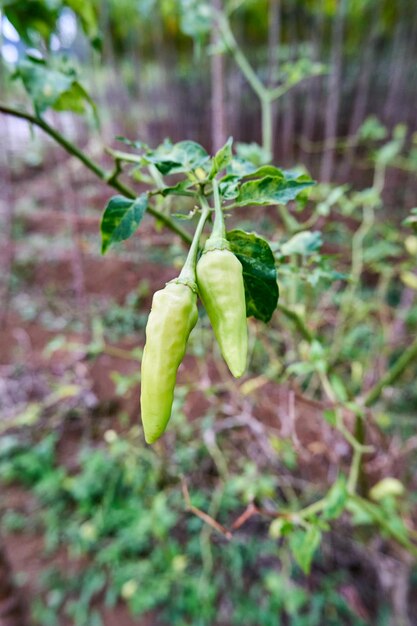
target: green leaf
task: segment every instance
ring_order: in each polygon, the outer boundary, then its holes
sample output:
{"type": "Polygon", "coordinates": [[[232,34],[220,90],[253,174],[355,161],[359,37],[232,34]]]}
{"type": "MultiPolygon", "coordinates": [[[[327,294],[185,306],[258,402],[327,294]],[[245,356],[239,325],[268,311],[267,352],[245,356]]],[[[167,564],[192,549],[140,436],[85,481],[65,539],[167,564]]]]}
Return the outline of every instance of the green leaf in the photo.
{"type": "Polygon", "coordinates": [[[238,176],[240,178],[246,175],[249,175],[256,171],[257,168],[258,167],[251,162],[241,158],[234,156],[228,168],[228,173],[234,175],[238,176]]]}
{"type": "Polygon", "coordinates": [[[142,219],[148,204],[148,198],[147,194],[143,194],[134,200],[119,195],[112,197],[106,206],[101,223],[102,248],[101,251],[104,255],[111,245],[127,239],[136,231],[142,219]]]}
{"type": "Polygon", "coordinates": [[[365,507],[361,501],[348,498],[346,505],[346,509],[348,510],[351,515],[351,522],[353,526],[370,525],[374,522],[371,512],[365,507]]]}
{"type": "Polygon", "coordinates": [[[265,176],[265,177],[243,183],[240,188],[236,201],[239,206],[253,205],[285,204],[296,197],[300,191],[315,184],[312,180],[302,176],[302,180],[296,179],[287,180],[283,177],[275,176],[265,176]]]}
{"type": "Polygon", "coordinates": [[[212,161],[212,165],[209,177],[211,179],[215,177],[218,172],[226,168],[230,163],[232,159],[232,146],[233,140],[230,136],[227,141],[223,147],[218,150],[212,161]]]}
{"type": "Polygon", "coordinates": [[[64,0],[64,4],[73,10],[74,13],[79,17],[83,31],[88,37],[95,48],[100,49],[101,45],[101,39],[98,27],[97,17],[93,3],[89,0],[64,0]]]}
{"type": "Polygon", "coordinates": [[[241,179],[239,176],[232,174],[228,174],[220,180],[219,187],[220,193],[224,200],[231,200],[236,198],[238,194],[238,190],[241,179]]]}
{"type": "Polygon", "coordinates": [[[404,485],[397,479],[393,477],[386,477],[373,486],[369,492],[369,495],[372,500],[378,501],[382,500],[387,497],[392,496],[402,496],[405,491],[404,485]]]}
{"type": "Polygon", "coordinates": [[[320,63],[311,61],[309,58],[304,57],[299,59],[298,60],[283,64],[281,68],[281,72],[283,76],[283,81],[285,81],[285,85],[294,85],[308,77],[317,76],[325,73],[328,71],[326,66],[320,63]]]}
{"type": "Polygon", "coordinates": [[[235,146],[238,159],[243,162],[249,162],[252,166],[255,169],[269,162],[270,156],[268,152],[258,144],[254,142],[250,143],[246,143],[238,142],[235,146]]]}
{"type": "Polygon", "coordinates": [[[382,146],[375,154],[375,159],[378,164],[387,166],[401,151],[403,147],[405,137],[400,135],[382,146]]]}
{"type": "Polygon", "coordinates": [[[375,116],[369,116],[363,123],[357,132],[357,136],[362,140],[367,141],[376,141],[381,140],[386,138],[387,134],[387,130],[380,122],[375,116]]]}
{"type": "Polygon", "coordinates": [[[22,81],[26,90],[32,99],[37,114],[40,115],[47,109],[53,106],[62,94],[69,90],[74,82],[74,76],[62,73],[62,72],[48,68],[45,61],[29,57],[20,61],[17,67],[16,74],[22,81]]]}
{"type": "Polygon", "coordinates": [[[319,215],[324,216],[328,216],[330,213],[332,207],[337,206],[338,202],[342,202],[348,188],[348,185],[340,185],[340,186],[331,188],[324,194],[325,198],[316,205],[316,211],[319,215]]]}
{"type": "Polygon", "coordinates": [[[253,171],[246,173],[241,178],[262,178],[268,176],[290,179],[294,177],[287,177],[284,171],[272,165],[263,165],[253,171]]]}
{"type": "Polygon", "coordinates": [[[226,234],[232,250],[242,264],[245,289],[247,316],[252,316],[266,323],[270,320],[277,305],[279,294],[274,257],[268,242],[254,233],[247,233],[241,230],[233,230],[226,234]]]}
{"type": "Polygon", "coordinates": [[[26,90],[31,98],[37,115],[41,116],[44,111],[51,107],[57,110],[69,110],[84,114],[87,102],[95,110],[94,104],[90,97],[78,81],[75,70],[63,59],[54,59],[54,66],[50,66],[43,60],[28,56],[19,62],[15,73],[22,81],[26,90]]]}
{"type": "Polygon", "coordinates": [[[209,156],[204,148],[199,144],[193,141],[186,140],[173,145],[167,142],[158,147],[155,151],[147,153],[145,157],[149,162],[154,164],[160,172],[164,175],[177,173],[190,172],[203,165],[209,160],[209,156]]]}
{"type": "Polygon", "coordinates": [[[330,380],[331,386],[337,398],[340,402],[345,403],[348,401],[348,393],[342,378],[337,375],[338,374],[334,374],[330,376],[330,380]]]}
{"type": "Polygon", "coordinates": [[[348,497],[347,485],[345,476],[341,474],[331,488],[327,494],[325,507],[323,511],[323,517],[328,520],[339,518],[345,508],[348,497]]]}
{"type": "Polygon", "coordinates": [[[293,523],[283,518],[276,518],[271,522],[269,529],[269,534],[272,539],[277,539],[292,531],[293,527],[293,523]]]}
{"type": "Polygon", "coordinates": [[[417,276],[414,272],[410,271],[404,271],[400,273],[400,278],[403,284],[412,289],[417,290],[417,276]]]}
{"type": "Polygon", "coordinates": [[[79,82],[74,82],[70,88],[61,94],[53,105],[53,109],[59,111],[73,111],[74,113],[82,115],[86,112],[86,103],[89,103],[94,114],[96,122],[98,123],[98,119],[96,107],[94,102],[79,82]]]}
{"type": "Polygon", "coordinates": [[[413,208],[409,217],[405,218],[402,223],[403,225],[411,227],[416,233],[417,231],[417,208],[413,208]]]}
{"type": "Polygon", "coordinates": [[[320,231],[304,231],[295,234],[289,241],[281,245],[281,252],[285,257],[293,254],[299,254],[305,256],[311,255],[321,247],[322,243],[322,236],[320,231]]]}
{"type": "Polygon", "coordinates": [[[208,35],[210,33],[212,22],[212,11],[209,3],[198,0],[180,0],[180,26],[183,33],[188,35],[193,38],[198,39],[208,35]]]}
{"type": "Polygon", "coordinates": [[[325,356],[325,349],[321,343],[317,340],[313,340],[310,345],[309,348],[309,359],[311,362],[315,362],[315,363],[323,360],[325,356]]]}
{"type": "Polygon", "coordinates": [[[314,367],[311,363],[303,362],[292,363],[287,369],[287,372],[289,375],[293,374],[297,376],[304,376],[310,374],[314,371],[314,367]]]}
{"type": "Polygon", "coordinates": [[[58,5],[46,3],[41,0],[7,0],[2,3],[2,7],[5,15],[17,31],[22,39],[29,45],[37,45],[39,36],[47,42],[55,29],[59,11],[58,5]]]}
{"type": "Polygon", "coordinates": [[[315,268],[310,270],[303,278],[309,284],[314,287],[316,287],[320,280],[324,280],[327,282],[332,282],[342,280],[348,280],[348,275],[337,272],[332,270],[324,269],[320,267],[315,268]]]}
{"type": "Polygon", "coordinates": [[[118,135],[114,138],[118,141],[133,148],[144,151],[149,151],[149,147],[147,144],[140,140],[132,140],[123,136],[119,135],[118,135]]]}
{"type": "Polygon", "coordinates": [[[389,241],[385,239],[380,240],[375,242],[371,245],[364,247],[363,256],[364,261],[369,264],[384,261],[389,257],[400,257],[403,251],[403,248],[395,243],[389,241]]]}
{"type": "Polygon", "coordinates": [[[354,496],[349,499],[347,508],[354,516],[353,522],[359,525],[369,523],[366,516],[374,523],[378,525],[383,533],[391,536],[402,545],[409,549],[414,547],[410,540],[409,531],[403,520],[392,510],[388,512],[381,506],[364,499],[354,496]]]}
{"type": "Polygon", "coordinates": [[[307,531],[300,529],[294,530],[289,537],[289,546],[295,560],[298,564],[305,574],[309,574],[314,554],[320,544],[322,535],[320,530],[315,526],[310,526],[307,531]]]}
{"type": "Polygon", "coordinates": [[[188,195],[184,193],[188,188],[192,186],[193,182],[189,180],[185,179],[186,180],[179,181],[176,185],[163,188],[160,191],[161,195],[165,197],[171,195],[188,195]]]}
{"type": "Polygon", "coordinates": [[[325,409],[323,412],[323,417],[326,421],[329,424],[334,427],[335,427],[337,422],[337,418],[336,411],[333,409],[325,409]]]}

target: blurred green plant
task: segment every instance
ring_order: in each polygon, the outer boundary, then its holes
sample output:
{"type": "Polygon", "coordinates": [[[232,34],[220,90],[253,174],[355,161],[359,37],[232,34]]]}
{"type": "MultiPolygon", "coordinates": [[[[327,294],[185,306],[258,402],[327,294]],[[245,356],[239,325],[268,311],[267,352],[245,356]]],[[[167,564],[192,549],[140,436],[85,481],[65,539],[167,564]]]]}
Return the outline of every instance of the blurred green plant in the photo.
{"type": "MultiPolygon", "coordinates": [[[[135,616],[155,610],[164,622],[176,625],[187,623],[205,625],[217,623],[223,613],[230,623],[253,625],[273,625],[278,620],[291,619],[292,624],[327,625],[343,623],[358,626],[366,623],[356,617],[337,591],[343,580],[340,576],[322,583],[317,579],[314,595],[308,592],[301,572],[293,569],[283,547],[278,548],[277,541],[284,531],[290,534],[289,547],[302,569],[307,569],[313,552],[318,545],[319,529],[314,525],[290,533],[289,524],[278,517],[270,526],[270,534],[255,538],[239,530],[231,543],[221,533],[219,541],[211,541],[203,519],[187,515],[179,475],[188,472],[195,463],[204,464],[211,458],[208,449],[194,438],[176,441],[176,451],[169,464],[152,450],[144,448],[135,426],[127,436],[121,437],[113,430],[106,431],[101,447],[86,447],[81,451],[75,471],[58,464],[56,457],[57,436],[49,435],[38,442],[24,441],[12,435],[3,438],[0,453],[0,474],[4,483],[17,480],[33,491],[38,503],[36,518],[31,522],[42,526],[46,553],[51,553],[65,546],[76,567],[74,573],[68,574],[53,568],[43,572],[38,585],[39,594],[33,608],[34,623],[56,625],[65,614],[78,626],[103,623],[95,605],[98,597],[109,607],[124,601],[135,616]]],[[[241,506],[240,495],[250,502],[254,497],[261,503],[277,496],[274,476],[259,476],[254,465],[240,458],[216,504],[218,517],[235,515],[241,506]]],[[[210,485],[195,485],[190,493],[193,503],[200,509],[214,507],[210,485]]],[[[32,532],[16,513],[10,511],[1,524],[5,531],[32,532]]],[[[335,516],[343,505],[340,487],[334,487],[325,513],[327,520],[335,516]]]]}

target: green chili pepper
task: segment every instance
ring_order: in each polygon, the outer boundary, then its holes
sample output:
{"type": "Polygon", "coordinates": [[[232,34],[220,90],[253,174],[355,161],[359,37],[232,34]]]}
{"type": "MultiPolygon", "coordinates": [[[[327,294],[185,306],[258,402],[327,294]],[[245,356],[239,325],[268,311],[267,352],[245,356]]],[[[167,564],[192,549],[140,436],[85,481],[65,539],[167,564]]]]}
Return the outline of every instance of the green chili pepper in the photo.
{"type": "Polygon", "coordinates": [[[171,415],[177,371],[184,357],[188,338],[198,319],[197,298],[195,286],[187,281],[182,282],[178,279],[167,283],[164,289],[157,291],[154,295],[151,309],[146,328],[146,343],[143,355],[141,371],[141,412],[146,442],[153,443],[163,434],[171,415]]]}
{"type": "Polygon", "coordinates": [[[201,234],[210,209],[207,205],[201,214],[186,261],[178,278],[171,281],[164,288],[154,294],[152,305],[146,328],[146,342],[143,354],[141,372],[141,411],[146,443],[153,443],[163,434],[171,415],[177,371],[185,353],[188,338],[198,319],[196,278],[195,271],[196,257],[201,234]]]}
{"type": "Polygon", "coordinates": [[[217,179],[212,179],[215,215],[212,233],[206,243],[196,268],[197,285],[223,356],[232,374],[236,377],[240,377],[244,372],[246,368],[248,344],[248,334],[246,316],[246,304],[242,265],[235,255],[231,251],[227,239],[217,179]]]}
{"type": "Polygon", "coordinates": [[[209,239],[196,269],[198,289],[208,315],[223,356],[233,376],[240,377],[246,369],[248,342],[245,295],[241,263],[233,253],[227,248],[227,241],[219,242],[215,244],[224,248],[213,247],[213,242],[209,239]]]}

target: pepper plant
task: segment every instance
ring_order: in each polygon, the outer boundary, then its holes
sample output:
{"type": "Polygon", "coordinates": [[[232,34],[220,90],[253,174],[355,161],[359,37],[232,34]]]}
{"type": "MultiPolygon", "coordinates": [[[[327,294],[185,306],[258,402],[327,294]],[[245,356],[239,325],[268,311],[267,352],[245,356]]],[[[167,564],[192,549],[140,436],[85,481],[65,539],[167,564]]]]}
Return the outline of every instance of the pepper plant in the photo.
{"type": "MultiPolygon", "coordinates": [[[[109,171],[56,129],[44,116],[48,110],[96,111],[73,66],[49,53],[42,58],[31,55],[18,63],[13,76],[24,84],[34,112],[0,103],[0,112],[26,120],[44,131],[118,194],[107,202],[101,222],[101,253],[141,232],[142,221],[147,214],[166,227],[190,249],[178,278],[156,293],[148,322],[146,345],[142,361],[142,417],[147,441],[153,442],[164,432],[171,414],[177,371],[186,350],[187,340],[197,320],[197,293],[201,296],[226,363],[234,376],[242,376],[247,363],[247,315],[267,325],[278,308],[280,319],[289,322],[292,334],[291,355],[284,367],[274,351],[278,343],[274,343],[268,373],[272,380],[297,379],[299,390],[325,402],[323,420],[343,438],[350,452],[349,467],[335,477],[331,488],[313,502],[297,508],[290,494],[282,507],[261,506],[263,484],[260,475],[250,485],[245,521],[256,514],[270,520],[270,536],[289,546],[296,562],[307,573],[322,537],[336,518],[348,514],[355,524],[375,527],[416,557],[415,542],[396,499],[402,488],[398,481],[382,480],[370,492],[363,469],[363,458],[376,451],[365,438],[372,409],[385,390],[411,369],[417,357],[417,342],[415,338],[366,390],[360,361],[343,362],[344,339],[362,312],[354,309],[366,257],[366,242],[376,224],[375,212],[380,205],[387,166],[400,158],[405,133],[400,129],[374,156],[374,181],[369,189],[355,193],[344,187],[316,186],[309,175],[299,170],[285,170],[270,163],[272,155],[272,102],[300,79],[296,71],[283,85],[267,89],[260,81],[235,41],[226,15],[216,15],[225,50],[230,52],[262,102],[262,146],[228,142],[212,156],[196,141],[164,142],[155,148],[136,140],[120,138],[124,149],[106,148],[113,162],[109,171]],[[320,252],[322,233],[310,230],[324,217],[355,216],[361,215],[352,240],[352,260],[346,274],[334,272],[320,252]],[[252,206],[278,207],[274,214],[280,218],[280,237],[271,236],[271,242],[259,234],[239,228],[234,213],[250,215],[252,206]],[[321,279],[328,281],[339,304],[337,325],[330,334],[311,305],[315,296],[314,289],[321,279]],[[310,192],[313,205],[308,219],[300,218],[310,192]],[[285,296],[278,303],[278,282],[285,296]],[[348,428],[345,417],[353,418],[354,426],[348,428]]],[[[221,483],[208,507],[215,512],[228,486],[224,460],[215,441],[210,449],[221,483]]],[[[22,13],[24,3],[8,1],[5,13],[26,40],[32,40],[33,23],[28,31],[28,16],[22,13]]],[[[233,533],[193,504],[185,487],[184,496],[189,510],[228,540],[233,533]]],[[[87,34],[93,39],[97,35],[80,4],[67,2],[78,14],[87,34]]],[[[265,383],[265,375],[246,380],[238,390],[243,394],[265,383]]],[[[411,262],[406,262],[401,277],[415,287],[415,275],[411,262]]],[[[95,355],[106,349],[101,336],[85,351],[95,355]]],[[[406,221],[406,226],[415,228],[415,210],[406,221]]],[[[49,22],[45,39],[53,32],[49,22]]],[[[240,495],[244,490],[241,484],[235,487],[240,495]]]]}
{"type": "Polygon", "coordinates": [[[223,214],[240,206],[286,204],[314,183],[309,176],[298,172],[284,171],[272,165],[257,165],[246,159],[233,155],[231,138],[211,159],[202,146],[192,141],[185,141],[175,144],[167,142],[153,150],[142,144],[129,144],[140,153],[117,151],[116,159],[121,173],[125,162],[134,167],[135,175],[144,180],[144,176],[154,177],[155,186],[131,201],[121,195],[111,198],[104,212],[101,227],[103,252],[107,251],[112,244],[126,239],[136,231],[147,208],[156,197],[166,198],[171,195],[186,199],[193,207],[190,213],[179,213],[177,217],[192,220],[196,212],[200,215],[188,256],[180,275],[154,296],[154,301],[147,328],[147,337],[142,366],[142,416],[147,441],[152,442],[163,432],[170,416],[177,370],[183,358],[188,337],[197,320],[196,293],[200,293],[207,310],[223,355],[233,375],[239,377],[245,372],[247,358],[247,338],[246,315],[268,322],[277,306],[278,291],[274,256],[267,241],[258,235],[238,230],[226,231],[223,214]],[[206,242],[200,259],[197,263],[199,241],[206,221],[214,211],[215,215],[212,234],[206,242]]]}

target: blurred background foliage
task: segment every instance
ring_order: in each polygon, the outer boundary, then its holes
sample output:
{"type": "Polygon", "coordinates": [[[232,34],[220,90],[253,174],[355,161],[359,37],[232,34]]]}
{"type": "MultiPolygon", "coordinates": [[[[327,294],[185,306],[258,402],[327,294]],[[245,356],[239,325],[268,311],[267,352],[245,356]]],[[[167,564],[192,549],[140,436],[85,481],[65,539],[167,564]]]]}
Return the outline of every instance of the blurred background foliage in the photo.
{"type": "MultiPolygon", "coordinates": [[[[411,359],[400,379],[378,386],[415,341],[417,327],[416,146],[417,5],[406,0],[232,0],[207,4],[196,0],[2,0],[0,100],[45,120],[109,169],[120,135],[156,146],[168,136],[174,141],[193,139],[213,152],[233,134],[240,157],[258,166],[266,160],[260,101],[209,18],[213,9],[224,8],[238,44],[265,87],[293,86],[271,106],[273,161],[284,167],[305,169],[320,183],[284,208],[235,209],[227,223],[268,235],[277,263],[281,297],[278,309],[268,327],[250,319],[251,357],[247,377],[235,384],[224,370],[203,311],[180,376],[170,429],[159,446],[145,448],[138,424],[139,365],[151,294],[175,273],[185,257],[180,241],[148,219],[135,238],[100,258],[99,218],[110,191],[46,137],[18,117],[0,117],[0,201],[2,270],[0,349],[0,431],[1,527],[7,560],[0,549],[0,593],[14,570],[14,589],[23,589],[29,601],[27,624],[88,626],[137,624],[285,626],[412,626],[416,623],[416,362],[411,359]]],[[[157,208],[178,214],[177,199],[167,198],[157,208]]],[[[139,190],[144,181],[134,169],[129,175],[139,190]]]]}
{"type": "MultiPolygon", "coordinates": [[[[305,164],[315,178],[344,182],[366,179],[367,173],[352,160],[352,145],[347,151],[347,159],[336,158],[347,148],[334,140],[354,136],[367,117],[374,116],[384,125],[393,128],[399,121],[409,126],[408,141],[415,129],[416,69],[416,29],[415,8],[406,0],[393,3],[381,0],[287,1],[225,2],[234,32],[259,76],[267,84],[275,84],[295,61],[299,72],[303,61],[321,63],[328,71],[298,83],[274,108],[274,155],[282,165],[289,166],[299,161],[305,164]]],[[[23,48],[41,42],[52,49],[54,55],[69,52],[83,74],[95,101],[99,103],[106,136],[110,140],[117,134],[134,135],[154,145],[168,136],[177,141],[185,137],[193,139],[210,149],[215,142],[214,131],[210,132],[211,99],[213,92],[213,53],[219,45],[210,31],[209,4],[192,0],[78,2],[57,0],[53,2],[4,0],[4,13],[17,25],[24,21],[25,43],[19,40],[9,24],[3,28],[2,42],[3,60],[16,61],[23,48]],[[79,21],[75,22],[74,11],[78,11],[79,21]],[[94,46],[86,44],[86,35],[94,46]]],[[[225,128],[223,132],[242,141],[260,140],[260,106],[230,55],[223,54],[224,109],[221,113],[225,128]]],[[[407,203],[407,195],[397,199],[402,206],[407,203]]],[[[217,115],[216,128],[222,122],[217,115]]]]}

